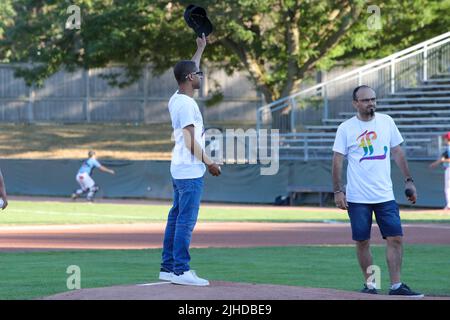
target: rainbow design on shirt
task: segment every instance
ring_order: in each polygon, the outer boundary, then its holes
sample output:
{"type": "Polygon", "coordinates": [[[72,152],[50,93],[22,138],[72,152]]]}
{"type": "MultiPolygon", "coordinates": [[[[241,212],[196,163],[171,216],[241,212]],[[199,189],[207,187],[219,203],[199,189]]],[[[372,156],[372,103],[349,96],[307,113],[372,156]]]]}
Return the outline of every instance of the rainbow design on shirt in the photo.
{"type": "Polygon", "coordinates": [[[372,140],[376,140],[377,139],[377,135],[375,131],[370,131],[366,130],[355,140],[359,141],[360,139],[360,145],[359,143],[358,147],[362,147],[364,151],[363,157],[358,161],[361,162],[365,160],[381,160],[386,159],[387,152],[388,150],[387,146],[384,146],[384,154],[382,155],[377,155],[373,156],[374,150],[372,143],[372,140]]]}

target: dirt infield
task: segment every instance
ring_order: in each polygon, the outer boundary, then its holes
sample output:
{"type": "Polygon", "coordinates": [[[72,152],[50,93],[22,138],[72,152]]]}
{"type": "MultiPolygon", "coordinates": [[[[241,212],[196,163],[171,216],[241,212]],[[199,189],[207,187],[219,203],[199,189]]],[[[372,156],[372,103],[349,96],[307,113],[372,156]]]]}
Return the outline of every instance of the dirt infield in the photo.
{"type": "MultiPolygon", "coordinates": [[[[0,250],[5,251],[19,250],[66,249],[132,249],[161,248],[165,225],[161,223],[153,223],[151,224],[96,225],[24,226],[16,226],[0,227],[0,250]]],[[[265,246],[307,245],[335,245],[339,244],[352,245],[350,227],[348,223],[259,223],[211,222],[209,223],[198,223],[193,235],[191,247],[197,248],[214,247],[242,247],[265,246]]],[[[405,243],[414,244],[450,244],[450,225],[436,224],[404,224],[405,243]]],[[[372,242],[378,244],[383,243],[378,227],[374,226],[372,230],[372,242]]]]}
{"type": "MultiPolygon", "coordinates": [[[[311,288],[292,286],[226,282],[218,281],[212,281],[209,287],[195,287],[174,285],[167,282],[161,282],[129,286],[118,286],[103,288],[83,289],[59,294],[43,298],[41,300],[156,300],[410,300],[415,298],[394,297],[386,295],[373,295],[331,289],[311,288]]],[[[450,297],[426,297],[421,299],[430,300],[443,299],[450,300],[450,297]]]]}

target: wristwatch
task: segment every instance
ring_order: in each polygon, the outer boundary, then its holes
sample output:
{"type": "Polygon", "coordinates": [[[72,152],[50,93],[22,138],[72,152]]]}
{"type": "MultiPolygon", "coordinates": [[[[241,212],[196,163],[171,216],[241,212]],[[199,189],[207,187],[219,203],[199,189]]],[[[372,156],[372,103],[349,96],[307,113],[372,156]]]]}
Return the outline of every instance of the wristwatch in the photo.
{"type": "Polygon", "coordinates": [[[405,179],[405,183],[410,182],[414,182],[413,178],[412,177],[408,177],[405,179]]]}

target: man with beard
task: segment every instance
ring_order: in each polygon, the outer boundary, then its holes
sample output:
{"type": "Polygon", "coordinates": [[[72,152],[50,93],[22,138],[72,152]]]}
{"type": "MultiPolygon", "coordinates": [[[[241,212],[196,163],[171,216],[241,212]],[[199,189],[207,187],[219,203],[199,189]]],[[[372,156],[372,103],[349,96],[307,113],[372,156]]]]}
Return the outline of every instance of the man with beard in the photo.
{"type": "Polygon", "coordinates": [[[376,107],[376,95],[374,90],[368,86],[364,85],[353,89],[353,105],[357,112],[355,116],[347,120],[340,125],[337,131],[333,148],[334,153],[332,167],[332,173],[336,207],[347,210],[351,222],[352,238],[356,243],[357,258],[364,276],[365,281],[362,293],[377,294],[380,284],[370,281],[373,262],[370,247],[370,235],[372,223],[372,213],[375,213],[376,221],[383,237],[386,241],[386,256],[391,282],[390,295],[395,295],[423,297],[423,295],[413,291],[405,284],[401,282],[400,277],[403,252],[402,238],[403,234],[398,205],[395,200],[393,192],[391,177],[390,153],[405,177],[405,188],[410,190],[409,202],[415,203],[417,195],[404,153],[400,145],[404,141],[392,118],[386,114],[375,113],[376,107]],[[347,186],[345,191],[341,180],[343,161],[345,155],[348,159],[347,176],[347,186]]]}

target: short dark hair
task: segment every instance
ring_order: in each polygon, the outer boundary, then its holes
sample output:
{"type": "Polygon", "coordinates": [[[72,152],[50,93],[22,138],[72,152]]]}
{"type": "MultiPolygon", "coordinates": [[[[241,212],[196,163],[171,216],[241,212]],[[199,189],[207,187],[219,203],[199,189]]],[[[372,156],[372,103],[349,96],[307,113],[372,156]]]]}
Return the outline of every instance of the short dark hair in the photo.
{"type": "Polygon", "coordinates": [[[368,88],[373,90],[374,89],[367,85],[361,85],[357,87],[353,90],[353,100],[356,101],[358,100],[357,93],[361,88],[368,88]]]}
{"type": "Polygon", "coordinates": [[[179,84],[180,84],[186,81],[186,76],[190,74],[191,73],[196,71],[196,65],[194,61],[190,60],[182,60],[177,63],[174,68],[174,75],[178,83],[179,84]]]}

